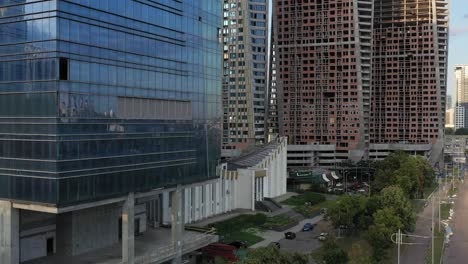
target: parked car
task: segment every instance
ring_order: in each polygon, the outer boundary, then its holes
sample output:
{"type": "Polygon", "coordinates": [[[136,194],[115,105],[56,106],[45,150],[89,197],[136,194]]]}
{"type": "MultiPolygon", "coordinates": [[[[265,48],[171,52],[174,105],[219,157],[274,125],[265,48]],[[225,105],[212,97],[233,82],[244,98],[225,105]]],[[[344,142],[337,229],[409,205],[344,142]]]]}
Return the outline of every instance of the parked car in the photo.
{"type": "Polygon", "coordinates": [[[302,231],[312,231],[314,227],[315,226],[310,223],[306,223],[306,225],[305,223],[302,229],[302,231]]]}
{"type": "Polygon", "coordinates": [[[242,248],[247,248],[247,243],[243,241],[234,241],[228,244],[237,248],[237,249],[242,248]]]}
{"type": "Polygon", "coordinates": [[[287,232],[285,233],[284,234],[286,239],[292,240],[296,238],[296,234],[293,232],[287,232]]]}
{"type": "Polygon", "coordinates": [[[356,191],[358,192],[356,193],[362,193],[360,194],[365,193],[366,193],[368,192],[364,189],[360,189],[356,191]]]}
{"type": "Polygon", "coordinates": [[[342,183],[338,183],[334,186],[338,187],[342,187],[344,185],[342,183]]]}
{"type": "Polygon", "coordinates": [[[281,248],[281,247],[279,242],[272,242],[268,245],[271,246],[275,247],[279,249],[281,248]]]}
{"type": "Polygon", "coordinates": [[[334,188],[333,191],[336,192],[344,192],[344,189],[342,188],[334,188]]]}
{"type": "Polygon", "coordinates": [[[327,239],[328,235],[328,233],[322,233],[318,236],[318,240],[321,241],[325,241],[327,239]]]}

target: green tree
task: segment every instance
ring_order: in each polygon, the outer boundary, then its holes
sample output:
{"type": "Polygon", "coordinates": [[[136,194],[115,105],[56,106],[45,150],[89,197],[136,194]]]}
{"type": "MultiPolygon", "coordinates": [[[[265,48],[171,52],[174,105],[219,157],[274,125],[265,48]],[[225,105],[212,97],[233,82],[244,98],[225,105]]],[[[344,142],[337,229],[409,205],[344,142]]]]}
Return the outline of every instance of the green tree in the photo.
{"type": "Polygon", "coordinates": [[[373,255],[375,260],[380,260],[385,256],[385,251],[392,243],[391,238],[392,234],[396,232],[404,227],[399,217],[393,208],[386,208],[380,209],[374,214],[374,224],[369,227],[368,234],[368,239],[373,248],[373,255]]]}
{"type": "Polygon", "coordinates": [[[379,161],[375,163],[376,171],[373,183],[372,184],[372,190],[374,193],[378,193],[385,187],[397,184],[397,178],[395,172],[400,168],[402,163],[410,157],[409,155],[403,152],[399,151],[391,154],[383,160],[379,161]]]}
{"type": "Polygon", "coordinates": [[[378,193],[383,189],[389,186],[396,185],[402,188],[405,193],[411,197],[416,198],[422,195],[425,187],[433,184],[435,175],[431,165],[429,163],[423,156],[412,156],[403,152],[394,152],[385,159],[376,163],[376,171],[372,187],[373,193],[378,193]]]}
{"type": "Polygon", "coordinates": [[[420,176],[423,187],[427,187],[433,185],[435,181],[435,172],[433,168],[429,162],[424,158],[421,156],[416,156],[415,158],[417,162],[418,169],[420,173],[420,176]]]}
{"type": "Polygon", "coordinates": [[[448,135],[453,135],[454,133],[454,129],[452,128],[445,128],[445,134],[448,135]]]}
{"type": "Polygon", "coordinates": [[[322,256],[322,258],[326,264],[344,264],[348,262],[349,258],[346,252],[340,248],[339,247],[336,243],[334,239],[330,239],[325,242],[321,256],[322,256]]]}
{"type": "Polygon", "coordinates": [[[309,260],[307,255],[296,253],[292,253],[281,251],[275,247],[271,246],[267,247],[261,247],[249,252],[246,259],[237,263],[242,264],[263,264],[267,263],[272,264],[307,264],[309,260]]]}
{"type": "Polygon", "coordinates": [[[351,264],[372,264],[372,259],[364,253],[359,243],[353,243],[350,252],[348,253],[349,259],[350,259],[348,263],[351,264]]]}
{"type": "Polygon", "coordinates": [[[365,212],[368,198],[365,196],[350,196],[346,195],[338,198],[336,202],[327,210],[327,215],[331,220],[335,227],[343,225],[350,227],[359,227],[359,219],[365,212]]]}
{"type": "MultiPolygon", "coordinates": [[[[406,231],[410,231],[414,230],[414,226],[415,224],[416,218],[411,205],[410,201],[399,186],[391,186],[382,190],[380,196],[380,203],[383,209],[388,208],[393,210],[397,215],[399,217],[400,221],[403,225],[402,229],[406,231]]],[[[375,222],[375,216],[374,219],[375,222]]]]}
{"type": "Polygon", "coordinates": [[[423,187],[420,181],[418,167],[416,158],[408,155],[405,160],[400,163],[400,167],[394,172],[395,178],[395,182],[399,187],[403,189],[404,193],[408,194],[410,196],[416,198],[418,192],[423,192],[423,187]]]}
{"type": "Polygon", "coordinates": [[[455,135],[468,135],[468,128],[460,128],[455,131],[455,135]]]}

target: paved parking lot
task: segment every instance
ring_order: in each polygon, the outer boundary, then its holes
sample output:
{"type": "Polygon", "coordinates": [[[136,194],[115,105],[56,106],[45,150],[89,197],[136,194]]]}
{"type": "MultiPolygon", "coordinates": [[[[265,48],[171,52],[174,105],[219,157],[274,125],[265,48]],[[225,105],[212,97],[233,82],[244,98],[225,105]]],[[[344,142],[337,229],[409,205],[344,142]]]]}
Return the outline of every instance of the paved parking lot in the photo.
{"type": "Polygon", "coordinates": [[[317,239],[321,232],[317,226],[313,231],[303,232],[296,232],[296,238],[292,240],[282,239],[279,241],[281,249],[290,252],[294,252],[306,254],[310,253],[314,250],[318,249],[323,243],[317,239]]]}

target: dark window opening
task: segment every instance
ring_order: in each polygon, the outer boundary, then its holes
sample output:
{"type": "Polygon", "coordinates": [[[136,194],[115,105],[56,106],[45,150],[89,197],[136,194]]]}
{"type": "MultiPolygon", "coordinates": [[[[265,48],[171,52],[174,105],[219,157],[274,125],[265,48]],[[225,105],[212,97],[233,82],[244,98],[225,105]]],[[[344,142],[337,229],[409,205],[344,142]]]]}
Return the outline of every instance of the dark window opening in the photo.
{"type": "Polygon", "coordinates": [[[54,238],[48,238],[46,243],[47,243],[46,247],[47,251],[47,256],[53,255],[54,251],[54,238]]]}
{"type": "Polygon", "coordinates": [[[69,59],[67,58],[60,58],[59,63],[59,69],[60,67],[59,74],[59,79],[62,80],[69,80],[69,59]]]}

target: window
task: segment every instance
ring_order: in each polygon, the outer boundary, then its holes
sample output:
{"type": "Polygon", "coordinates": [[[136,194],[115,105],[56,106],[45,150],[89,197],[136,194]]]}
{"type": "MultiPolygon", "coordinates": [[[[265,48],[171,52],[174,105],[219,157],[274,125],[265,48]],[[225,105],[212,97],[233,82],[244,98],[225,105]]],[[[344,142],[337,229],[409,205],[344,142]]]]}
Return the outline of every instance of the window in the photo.
{"type": "Polygon", "coordinates": [[[59,59],[59,69],[60,67],[59,75],[59,79],[62,80],[69,80],[69,59],[67,58],[63,58],[63,57],[59,59]]]}

